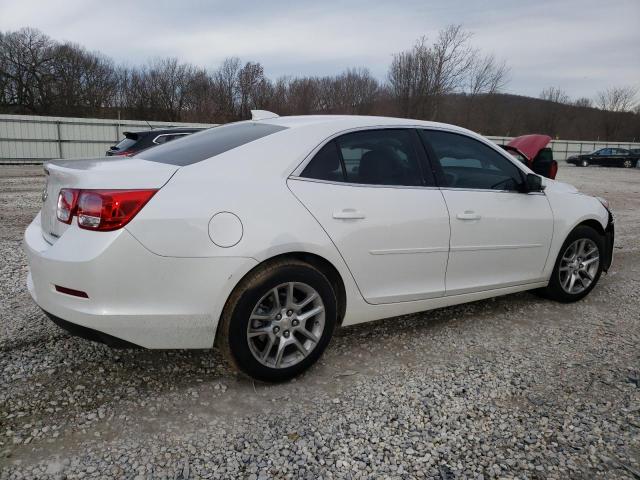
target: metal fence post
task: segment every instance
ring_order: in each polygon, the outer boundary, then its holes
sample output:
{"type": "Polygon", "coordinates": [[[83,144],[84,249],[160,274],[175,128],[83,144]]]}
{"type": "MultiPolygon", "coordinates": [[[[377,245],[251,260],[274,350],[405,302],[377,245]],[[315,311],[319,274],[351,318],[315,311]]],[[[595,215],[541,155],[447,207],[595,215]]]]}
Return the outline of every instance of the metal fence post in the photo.
{"type": "Polygon", "coordinates": [[[61,122],[57,120],[56,124],[57,130],[57,140],[58,148],[59,158],[63,158],[62,138],[61,135],[61,122]]]}

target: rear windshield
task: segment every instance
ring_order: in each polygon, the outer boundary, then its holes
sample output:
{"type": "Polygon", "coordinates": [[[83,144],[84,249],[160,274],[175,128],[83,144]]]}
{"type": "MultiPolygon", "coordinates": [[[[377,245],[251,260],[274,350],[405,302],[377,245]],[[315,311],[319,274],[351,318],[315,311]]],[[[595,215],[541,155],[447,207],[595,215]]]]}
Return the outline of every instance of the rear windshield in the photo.
{"type": "Polygon", "coordinates": [[[115,145],[112,149],[113,150],[123,151],[131,147],[136,144],[137,140],[135,140],[131,138],[125,138],[115,145]]]}
{"type": "Polygon", "coordinates": [[[216,127],[175,140],[138,154],[141,159],[180,166],[186,166],[220,154],[287,128],[275,125],[249,122],[242,122],[216,127]]]}

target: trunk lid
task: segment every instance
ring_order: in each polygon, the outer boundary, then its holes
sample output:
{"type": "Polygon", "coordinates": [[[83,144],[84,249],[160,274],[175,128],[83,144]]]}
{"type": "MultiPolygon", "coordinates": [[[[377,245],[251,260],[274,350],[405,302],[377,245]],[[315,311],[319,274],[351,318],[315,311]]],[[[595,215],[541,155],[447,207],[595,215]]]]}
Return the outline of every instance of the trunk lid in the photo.
{"type": "Polygon", "coordinates": [[[132,158],[115,158],[111,157],[82,160],[57,161],[45,163],[46,185],[42,195],[43,203],[41,213],[41,222],[42,234],[46,241],[52,244],[60,237],[69,226],[62,222],[58,221],[56,214],[58,196],[61,188],[100,189],[157,189],[162,187],[179,168],[173,165],[132,158]]]}

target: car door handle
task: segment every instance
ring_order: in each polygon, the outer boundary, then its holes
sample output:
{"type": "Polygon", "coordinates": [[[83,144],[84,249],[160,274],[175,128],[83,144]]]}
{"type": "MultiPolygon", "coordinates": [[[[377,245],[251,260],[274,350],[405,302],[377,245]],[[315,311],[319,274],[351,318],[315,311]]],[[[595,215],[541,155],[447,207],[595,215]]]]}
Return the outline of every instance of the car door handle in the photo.
{"type": "Polygon", "coordinates": [[[364,219],[365,217],[364,213],[354,209],[344,209],[337,212],[333,212],[333,219],[341,219],[345,220],[354,219],[364,219]]]}
{"type": "Polygon", "coordinates": [[[456,215],[457,219],[462,220],[480,220],[481,216],[472,211],[465,211],[464,213],[460,213],[456,215]]]}

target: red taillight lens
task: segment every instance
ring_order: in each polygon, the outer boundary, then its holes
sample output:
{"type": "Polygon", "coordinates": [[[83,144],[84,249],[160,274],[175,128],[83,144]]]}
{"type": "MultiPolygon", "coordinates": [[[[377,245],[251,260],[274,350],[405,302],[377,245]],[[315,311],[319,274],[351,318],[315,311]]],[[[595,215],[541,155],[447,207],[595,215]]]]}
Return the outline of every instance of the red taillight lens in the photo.
{"type": "Polygon", "coordinates": [[[103,231],[109,231],[121,228],[131,221],[142,208],[158,190],[82,190],[79,195],[77,205],[78,225],[85,229],[103,231]]]}
{"type": "Polygon", "coordinates": [[[109,231],[121,228],[131,221],[135,216],[157,191],[153,189],[141,190],[91,190],[61,189],[58,199],[57,217],[61,221],[70,225],[73,216],[77,214],[79,227],[84,229],[102,231],[109,231]]]}
{"type": "Polygon", "coordinates": [[[551,164],[549,174],[549,178],[554,179],[555,179],[558,169],[558,164],[554,159],[551,164]]]}
{"type": "Polygon", "coordinates": [[[75,211],[79,190],[75,189],[61,189],[58,197],[56,213],[58,220],[66,224],[70,224],[75,211]]]}

